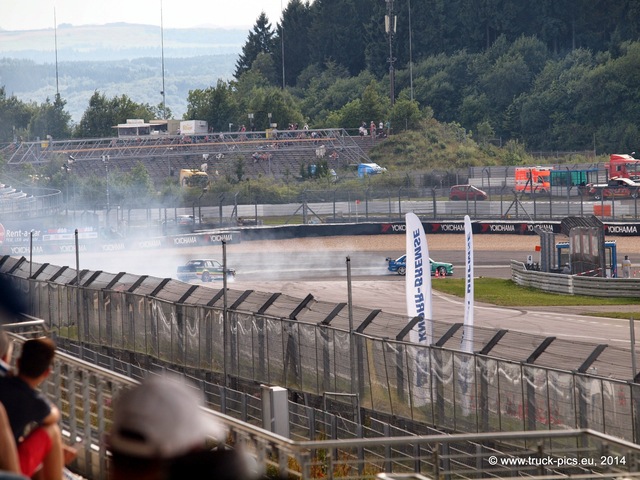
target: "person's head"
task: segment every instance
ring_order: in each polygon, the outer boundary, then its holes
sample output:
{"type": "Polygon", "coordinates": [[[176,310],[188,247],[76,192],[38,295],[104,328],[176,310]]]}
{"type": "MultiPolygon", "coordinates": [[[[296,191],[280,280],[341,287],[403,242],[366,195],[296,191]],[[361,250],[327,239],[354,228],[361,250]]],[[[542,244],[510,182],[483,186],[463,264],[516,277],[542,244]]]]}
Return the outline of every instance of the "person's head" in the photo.
{"type": "Polygon", "coordinates": [[[36,379],[40,377],[45,376],[49,373],[54,359],[56,346],[54,342],[48,338],[36,338],[24,342],[20,356],[17,362],[19,375],[31,379],[36,379]]]}
{"type": "Polygon", "coordinates": [[[0,360],[10,364],[13,348],[13,343],[7,332],[0,328],[0,360]]]}
{"type": "Polygon", "coordinates": [[[628,255],[625,255],[624,259],[625,258],[626,261],[628,259],[628,255]]]}
{"type": "Polygon", "coordinates": [[[195,389],[177,379],[160,376],[151,376],[138,385],[121,393],[114,402],[113,421],[112,428],[106,439],[107,445],[112,454],[114,479],[135,477],[155,478],[175,460],[190,453],[204,450],[208,439],[213,439],[219,443],[223,443],[226,435],[225,427],[213,417],[202,411],[203,402],[195,389]]]}

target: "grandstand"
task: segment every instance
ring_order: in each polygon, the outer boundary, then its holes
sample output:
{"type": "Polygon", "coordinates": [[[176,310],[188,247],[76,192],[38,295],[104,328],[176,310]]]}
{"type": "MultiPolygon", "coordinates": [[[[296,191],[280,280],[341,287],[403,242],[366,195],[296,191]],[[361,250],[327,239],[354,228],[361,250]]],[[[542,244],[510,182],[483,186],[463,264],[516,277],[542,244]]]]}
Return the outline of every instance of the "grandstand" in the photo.
{"type": "Polygon", "coordinates": [[[17,187],[5,184],[0,184],[0,216],[3,221],[29,218],[33,218],[49,214],[58,210],[63,199],[59,190],[49,189],[17,187]]]}
{"type": "Polygon", "coordinates": [[[154,183],[159,184],[182,168],[197,168],[206,162],[209,174],[233,175],[238,162],[242,162],[245,177],[271,176],[281,178],[298,176],[301,169],[325,160],[329,169],[342,170],[369,160],[366,153],[373,144],[370,138],[351,137],[344,129],[318,129],[320,130],[284,131],[274,136],[272,132],[230,132],[201,135],[152,135],[127,138],[111,138],[14,143],[0,150],[0,154],[6,159],[9,172],[27,163],[44,164],[56,159],[73,160],[75,172],[82,176],[102,175],[105,161],[122,172],[127,172],[140,162],[145,166],[154,183]]]}

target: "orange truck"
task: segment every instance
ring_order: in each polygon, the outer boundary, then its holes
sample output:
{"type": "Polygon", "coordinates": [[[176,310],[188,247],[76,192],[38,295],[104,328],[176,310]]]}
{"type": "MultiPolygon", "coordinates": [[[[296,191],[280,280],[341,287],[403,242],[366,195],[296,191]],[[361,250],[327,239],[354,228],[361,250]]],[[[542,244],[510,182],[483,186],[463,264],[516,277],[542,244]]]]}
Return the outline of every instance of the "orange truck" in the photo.
{"type": "Polygon", "coordinates": [[[605,164],[608,179],[611,179],[615,177],[620,178],[627,178],[636,181],[640,180],[640,160],[634,158],[633,156],[625,154],[611,154],[609,163],[605,164]]]}
{"type": "Polygon", "coordinates": [[[544,167],[537,166],[533,167],[516,167],[515,172],[515,188],[516,192],[524,192],[530,194],[546,194],[550,192],[550,176],[552,167],[544,167]]]}

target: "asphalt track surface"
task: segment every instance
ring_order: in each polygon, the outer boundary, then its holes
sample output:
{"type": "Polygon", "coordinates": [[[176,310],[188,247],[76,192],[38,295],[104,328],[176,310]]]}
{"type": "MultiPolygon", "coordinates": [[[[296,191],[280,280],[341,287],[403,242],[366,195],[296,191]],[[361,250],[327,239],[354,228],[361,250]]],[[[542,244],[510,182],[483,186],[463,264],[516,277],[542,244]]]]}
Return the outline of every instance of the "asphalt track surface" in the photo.
{"type": "MultiPolygon", "coordinates": [[[[347,257],[350,265],[353,304],[405,316],[405,278],[387,271],[385,257],[400,257],[404,252],[405,235],[341,237],[271,241],[255,241],[227,245],[227,265],[237,270],[236,280],[229,283],[229,288],[236,290],[253,290],[273,293],[278,292],[302,299],[310,293],[318,300],[335,303],[347,301],[347,257]]],[[[620,311],[625,307],[504,308],[476,303],[474,309],[475,325],[481,326],[594,343],[607,343],[613,346],[628,347],[630,343],[629,324],[627,320],[590,316],[584,314],[599,311],[620,311]]],[[[123,271],[162,278],[175,277],[176,267],[191,258],[214,258],[222,260],[222,248],[209,246],[178,249],[111,253],[82,253],[79,268],[115,273],[123,271]]],[[[528,254],[537,262],[538,236],[500,235],[474,235],[475,277],[510,278],[510,259],[526,261],[528,254]]],[[[454,263],[454,278],[461,278],[464,270],[464,236],[459,233],[427,236],[430,256],[435,260],[454,263]]],[[[433,320],[453,323],[462,322],[464,315],[463,300],[433,291],[433,320]]],[[[34,255],[34,262],[75,267],[75,254],[34,255]]],[[[637,238],[619,237],[619,255],[629,254],[632,260],[640,261],[640,242],[637,238]]],[[[222,283],[214,282],[202,286],[219,289],[222,283]]],[[[640,318],[640,307],[630,307],[640,318]]]]}

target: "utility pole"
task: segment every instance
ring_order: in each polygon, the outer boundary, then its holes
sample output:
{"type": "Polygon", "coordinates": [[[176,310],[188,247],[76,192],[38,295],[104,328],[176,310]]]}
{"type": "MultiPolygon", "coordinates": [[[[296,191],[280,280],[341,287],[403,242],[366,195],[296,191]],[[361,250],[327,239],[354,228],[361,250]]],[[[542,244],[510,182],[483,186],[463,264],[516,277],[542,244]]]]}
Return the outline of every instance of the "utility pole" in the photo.
{"type": "Polygon", "coordinates": [[[101,160],[105,163],[106,183],[106,198],[107,202],[106,209],[106,226],[109,227],[110,200],[109,172],[109,165],[110,155],[103,155],[101,160]]]}
{"type": "Polygon", "coordinates": [[[163,113],[162,111],[163,119],[167,119],[166,110],[166,100],[165,77],[164,52],[164,43],[163,20],[163,9],[162,0],[161,0],[160,4],[161,30],[161,53],[162,83],[162,89],[161,93],[162,97],[163,113]]]}

